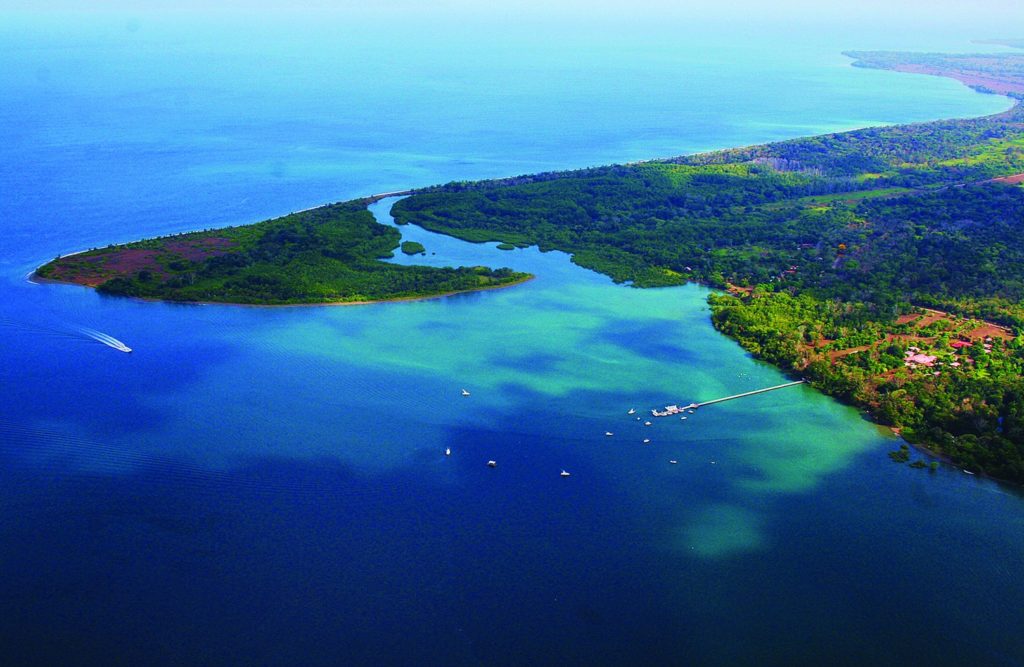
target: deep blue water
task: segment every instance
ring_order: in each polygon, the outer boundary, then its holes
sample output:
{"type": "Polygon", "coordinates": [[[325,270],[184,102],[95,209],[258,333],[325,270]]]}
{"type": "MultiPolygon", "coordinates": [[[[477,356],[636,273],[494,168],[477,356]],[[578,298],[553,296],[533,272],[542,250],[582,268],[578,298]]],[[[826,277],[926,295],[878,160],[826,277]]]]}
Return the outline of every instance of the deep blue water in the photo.
{"type": "MultiPolygon", "coordinates": [[[[27,283],[32,268],[58,253],[163,233],[249,222],[322,203],[403,187],[663,156],[866,125],[992,113],[1007,105],[946,80],[853,69],[838,52],[846,48],[970,49],[965,41],[879,33],[726,29],[680,24],[645,33],[392,23],[200,21],[193,17],[91,17],[68,22],[5,17],[0,34],[0,384],[0,662],[7,664],[822,664],[1022,664],[1024,503],[1017,493],[946,467],[933,474],[892,465],[885,454],[899,443],[852,411],[806,388],[789,389],[644,427],[625,411],[729,394],[780,382],[781,377],[711,329],[700,287],[635,291],[573,266],[563,254],[466,244],[415,229],[402,230],[436,254],[394,261],[509,265],[538,275],[521,287],[430,301],[360,307],[271,309],[158,304],[100,297],[85,288],[27,283]],[[84,325],[115,335],[136,350],[124,355],[80,334],[84,325]]],[[[373,208],[386,224],[389,201],[373,208]]]]}

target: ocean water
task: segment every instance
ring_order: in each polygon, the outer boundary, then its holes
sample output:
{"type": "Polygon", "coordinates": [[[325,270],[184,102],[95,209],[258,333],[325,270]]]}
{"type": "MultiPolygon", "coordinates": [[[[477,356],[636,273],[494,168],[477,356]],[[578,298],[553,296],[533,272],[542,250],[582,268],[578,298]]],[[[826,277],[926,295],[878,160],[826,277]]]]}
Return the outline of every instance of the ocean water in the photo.
{"type": "MultiPolygon", "coordinates": [[[[538,276],[519,287],[426,301],[353,307],[263,308],[159,304],[101,297],[85,288],[27,283],[30,270],[58,253],[159,234],[249,222],[322,203],[398,188],[671,155],[867,125],[994,113],[1007,107],[1006,99],[975,94],[952,81],[849,68],[843,48],[971,49],[963,40],[829,29],[803,33],[675,24],[654,32],[501,27],[301,20],[273,21],[101,15],[68,19],[5,16],[0,35],[0,306],[0,661],[4,664],[994,664],[1022,664],[1024,501],[1015,491],[944,466],[932,474],[888,462],[898,439],[807,387],[795,387],[644,425],[625,411],[732,394],[785,381],[710,327],[703,287],[634,290],[572,265],[562,253],[468,244],[414,228],[401,229],[429,253],[392,261],[510,266],[538,276]],[[83,334],[85,326],[113,335],[135,349],[125,355],[83,334]]],[[[381,223],[391,224],[387,199],[372,208],[381,223]]]]}

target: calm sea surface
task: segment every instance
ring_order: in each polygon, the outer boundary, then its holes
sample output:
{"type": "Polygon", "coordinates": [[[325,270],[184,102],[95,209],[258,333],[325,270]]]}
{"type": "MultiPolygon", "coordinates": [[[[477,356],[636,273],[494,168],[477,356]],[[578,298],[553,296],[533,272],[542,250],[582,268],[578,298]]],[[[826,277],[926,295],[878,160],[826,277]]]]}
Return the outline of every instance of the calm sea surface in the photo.
{"type": "MultiPolygon", "coordinates": [[[[949,80],[853,69],[838,51],[847,48],[971,49],[955,39],[908,42],[887,34],[736,32],[680,24],[648,35],[447,26],[434,30],[408,23],[205,22],[128,16],[64,22],[8,18],[0,27],[0,623],[0,664],[25,664],[985,664],[1024,665],[1024,499],[1010,490],[945,467],[931,474],[888,462],[898,441],[851,410],[801,386],[645,425],[626,411],[737,393],[785,381],[711,328],[702,287],[634,290],[572,265],[564,254],[467,244],[412,228],[402,230],[431,254],[394,261],[509,266],[538,275],[521,287],[416,303],[281,309],[174,305],[105,298],[80,287],[28,284],[26,273],[59,253],[153,235],[255,221],[320,203],[398,188],[663,156],[868,125],[990,113],[1006,108],[1005,99],[975,94],[949,80]],[[85,336],[82,326],[107,332],[135,348],[128,356],[85,336]]],[[[388,200],[373,211],[390,224],[388,200]]]]}

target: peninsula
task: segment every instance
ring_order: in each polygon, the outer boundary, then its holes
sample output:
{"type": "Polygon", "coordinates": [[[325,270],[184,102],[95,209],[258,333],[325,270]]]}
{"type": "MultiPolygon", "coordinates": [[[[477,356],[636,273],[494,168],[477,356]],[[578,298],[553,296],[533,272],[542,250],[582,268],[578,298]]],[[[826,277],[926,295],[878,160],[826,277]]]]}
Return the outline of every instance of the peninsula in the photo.
{"type": "MultiPolygon", "coordinates": [[[[56,259],[37,269],[35,278],[91,286],[106,294],[185,302],[212,302],[267,305],[334,303],[338,304],[426,298],[513,285],[529,279],[530,274],[482,267],[441,268],[384,263],[400,246],[400,231],[378,223],[365,207],[376,199],[372,198],[328,205],[250,225],[182,234],[86,251],[56,259]]],[[[422,246],[405,244],[403,252],[423,252],[422,246]]]]}
{"type": "MultiPolygon", "coordinates": [[[[820,390],[861,407],[905,437],[971,471],[1024,482],[1024,345],[1017,335],[1024,322],[1024,111],[1017,106],[996,116],[866,129],[656,161],[476,182],[457,182],[416,191],[393,206],[394,219],[469,241],[496,241],[511,246],[526,244],[569,252],[576,263],[637,287],[679,285],[692,280],[724,289],[710,297],[714,324],[756,356],[807,379],[820,390]]],[[[402,267],[378,261],[399,247],[399,232],[375,223],[360,199],[248,226],[115,246],[55,260],[37,270],[41,278],[92,285],[108,293],[166,299],[256,303],[311,303],[376,300],[509,285],[529,277],[506,269],[402,267]]],[[[1024,55],[1013,53],[960,55],[850,52],[857,66],[949,76],[981,90],[1024,99],[1024,55]]]]}

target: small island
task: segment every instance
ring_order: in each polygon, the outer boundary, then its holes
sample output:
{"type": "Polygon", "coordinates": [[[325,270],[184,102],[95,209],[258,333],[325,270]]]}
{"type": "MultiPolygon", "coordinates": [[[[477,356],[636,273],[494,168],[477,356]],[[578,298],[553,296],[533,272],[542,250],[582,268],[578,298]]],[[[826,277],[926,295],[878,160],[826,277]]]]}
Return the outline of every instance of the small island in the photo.
{"type": "Polygon", "coordinates": [[[424,245],[418,242],[412,241],[405,241],[401,243],[401,250],[404,254],[409,255],[425,254],[426,250],[424,245]]]}

